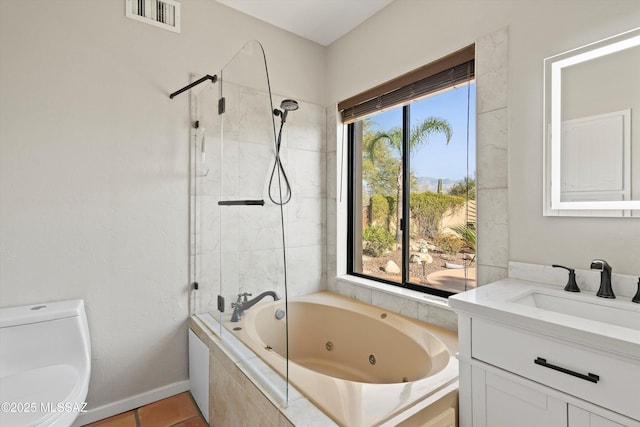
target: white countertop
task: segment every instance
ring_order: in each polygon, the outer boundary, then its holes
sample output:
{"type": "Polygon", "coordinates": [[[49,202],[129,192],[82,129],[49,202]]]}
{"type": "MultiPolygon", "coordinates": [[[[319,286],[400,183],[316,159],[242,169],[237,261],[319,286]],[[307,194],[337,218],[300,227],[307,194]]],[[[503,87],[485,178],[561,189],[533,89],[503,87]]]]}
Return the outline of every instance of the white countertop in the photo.
{"type": "Polygon", "coordinates": [[[521,297],[533,292],[539,292],[611,307],[620,308],[620,316],[640,316],[640,304],[633,303],[627,298],[607,299],[596,297],[593,292],[584,291],[579,293],[564,292],[561,287],[518,279],[509,278],[449,297],[449,305],[458,313],[479,316],[560,339],[588,346],[635,359],[640,361],[640,328],[620,326],[554,311],[547,310],[514,302],[521,297]]]}

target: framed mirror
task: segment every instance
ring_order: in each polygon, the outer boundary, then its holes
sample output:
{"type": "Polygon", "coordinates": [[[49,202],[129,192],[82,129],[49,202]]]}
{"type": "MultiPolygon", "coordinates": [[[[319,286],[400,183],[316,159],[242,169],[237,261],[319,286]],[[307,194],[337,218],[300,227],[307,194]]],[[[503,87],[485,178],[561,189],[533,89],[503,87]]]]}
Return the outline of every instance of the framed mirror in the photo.
{"type": "Polygon", "coordinates": [[[544,59],[544,127],[545,131],[544,152],[544,216],[597,216],[640,217],[640,27],[630,31],[548,58],[544,59]]]}

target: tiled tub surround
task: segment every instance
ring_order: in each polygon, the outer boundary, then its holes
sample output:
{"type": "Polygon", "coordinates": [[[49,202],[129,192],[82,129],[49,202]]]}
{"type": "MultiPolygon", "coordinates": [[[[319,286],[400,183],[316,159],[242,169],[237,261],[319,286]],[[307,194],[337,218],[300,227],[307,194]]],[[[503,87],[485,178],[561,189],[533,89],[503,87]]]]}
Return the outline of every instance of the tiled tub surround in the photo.
{"type": "MultiPolygon", "coordinates": [[[[200,284],[191,313],[199,313],[215,310],[217,294],[222,294],[229,304],[242,291],[255,295],[271,289],[284,298],[284,279],[280,207],[270,202],[268,185],[275,157],[273,127],[270,114],[268,93],[227,82],[224,87],[227,110],[222,117],[217,114],[218,87],[211,93],[203,93],[194,101],[194,120],[200,120],[200,130],[192,130],[191,147],[192,157],[190,255],[192,281],[200,284]],[[265,206],[217,206],[221,199],[265,199],[265,206]],[[205,162],[202,156],[203,140],[206,153],[205,162]]],[[[326,175],[326,111],[324,107],[298,99],[299,109],[290,113],[283,129],[280,155],[292,188],[292,199],[283,209],[289,280],[297,285],[289,288],[289,296],[312,293],[326,288],[326,175]]],[[[285,96],[273,94],[273,104],[277,107],[285,96]]],[[[277,197],[278,188],[275,176],[272,193],[277,197]]]]}
{"type": "Polygon", "coordinates": [[[447,299],[433,295],[423,293],[395,286],[391,286],[367,279],[348,275],[336,277],[335,283],[329,283],[329,290],[359,301],[385,309],[428,323],[454,331],[457,331],[457,314],[448,306],[447,299]]]}
{"type": "MultiPolygon", "coordinates": [[[[457,335],[451,331],[411,319],[329,292],[322,292],[289,301],[290,343],[289,379],[309,400],[290,385],[288,408],[271,399],[270,425],[334,425],[333,419],[341,425],[358,426],[383,425],[419,425],[427,420],[438,420],[445,424],[455,422],[457,402],[457,335]],[[345,361],[360,365],[356,368],[363,377],[343,379],[351,368],[342,366],[345,361]],[[315,409],[314,404],[323,409],[330,417],[315,409]],[[358,333],[349,332],[349,327],[363,330],[358,333]],[[330,340],[333,350],[325,348],[330,340]],[[353,347],[341,353],[348,345],[353,347]],[[304,367],[313,365],[314,370],[304,367]],[[334,329],[324,327],[331,324],[334,329]]],[[[248,311],[239,326],[243,329],[236,333],[253,351],[238,343],[233,346],[242,349],[238,358],[219,346],[220,339],[210,331],[211,316],[193,316],[189,325],[210,348],[211,360],[210,406],[212,423],[234,421],[226,417],[252,412],[254,404],[244,408],[247,399],[236,401],[231,397],[220,401],[220,396],[229,396],[229,385],[224,376],[229,374],[219,371],[221,366],[226,366],[228,371],[235,372],[236,386],[262,388],[251,383],[252,373],[240,359],[259,356],[266,361],[252,361],[251,365],[260,367],[261,375],[276,376],[268,365],[283,373],[285,360],[277,351],[283,352],[283,343],[279,343],[277,329],[283,329],[283,321],[275,319],[273,313],[282,303],[260,303],[248,311]]],[[[266,401],[269,392],[261,396],[266,401]]]]}

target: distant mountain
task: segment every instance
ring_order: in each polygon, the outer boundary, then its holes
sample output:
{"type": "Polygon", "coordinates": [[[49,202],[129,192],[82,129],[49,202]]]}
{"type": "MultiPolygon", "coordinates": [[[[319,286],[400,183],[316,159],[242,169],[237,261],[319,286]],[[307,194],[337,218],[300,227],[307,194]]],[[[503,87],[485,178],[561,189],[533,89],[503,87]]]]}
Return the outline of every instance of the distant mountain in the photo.
{"type": "MultiPolygon", "coordinates": [[[[428,177],[417,177],[417,181],[418,185],[417,192],[429,191],[432,192],[437,192],[438,178],[428,177]]],[[[460,180],[446,179],[442,179],[442,192],[446,194],[454,184],[456,184],[460,180]]]]}

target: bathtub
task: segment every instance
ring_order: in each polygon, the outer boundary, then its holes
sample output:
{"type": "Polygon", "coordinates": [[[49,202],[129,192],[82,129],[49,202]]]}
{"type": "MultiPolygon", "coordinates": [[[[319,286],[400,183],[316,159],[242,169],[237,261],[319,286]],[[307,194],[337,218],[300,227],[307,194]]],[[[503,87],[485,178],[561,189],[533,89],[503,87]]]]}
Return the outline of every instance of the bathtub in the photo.
{"type": "MultiPolygon", "coordinates": [[[[458,362],[454,355],[457,350],[457,336],[454,332],[409,318],[326,291],[289,300],[286,313],[289,325],[289,382],[338,424],[345,426],[372,426],[388,423],[409,409],[426,400],[440,390],[458,381],[458,362]]],[[[225,326],[258,356],[284,377],[286,370],[285,320],[276,318],[276,311],[285,309],[284,300],[273,302],[262,302],[247,311],[240,322],[228,322],[225,326]]],[[[444,426],[455,420],[455,409],[448,408],[450,413],[444,426]]]]}

